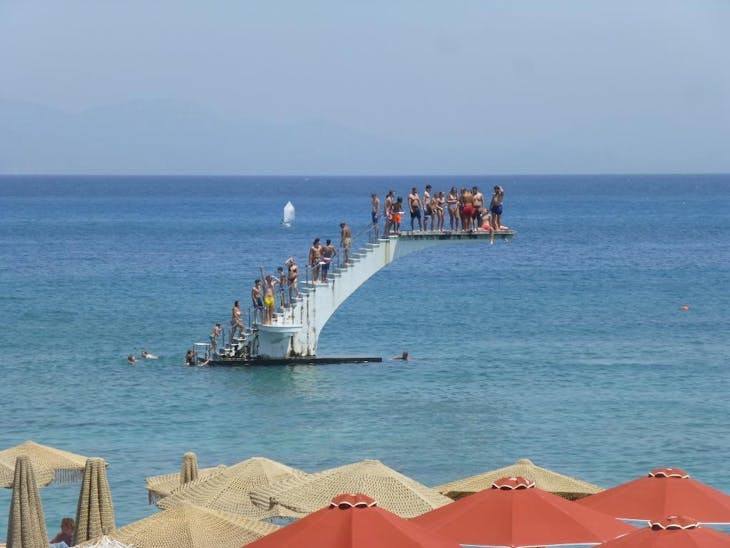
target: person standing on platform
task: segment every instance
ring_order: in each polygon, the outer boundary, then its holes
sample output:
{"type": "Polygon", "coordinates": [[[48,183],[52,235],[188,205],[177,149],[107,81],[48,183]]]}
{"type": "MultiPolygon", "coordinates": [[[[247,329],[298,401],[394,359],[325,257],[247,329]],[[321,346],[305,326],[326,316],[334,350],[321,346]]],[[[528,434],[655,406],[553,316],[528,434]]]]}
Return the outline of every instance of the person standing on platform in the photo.
{"type": "Polygon", "coordinates": [[[390,233],[391,229],[393,223],[391,218],[393,201],[395,197],[395,191],[390,190],[386,196],[384,201],[383,212],[385,224],[384,225],[383,238],[388,238],[390,233]]]}
{"type": "Polygon", "coordinates": [[[419,230],[423,230],[422,220],[421,215],[421,201],[417,189],[417,187],[413,187],[411,194],[408,195],[408,202],[410,214],[411,224],[411,231],[415,230],[414,225],[415,227],[414,221],[417,220],[418,222],[419,230]]]}
{"type": "Polygon", "coordinates": [[[289,303],[291,307],[295,299],[299,297],[298,284],[298,279],[299,275],[298,266],[293,258],[291,257],[284,263],[288,270],[288,276],[287,280],[288,284],[289,303]]]}
{"type": "Polygon", "coordinates": [[[238,299],[234,303],[232,310],[232,314],[230,323],[231,325],[231,330],[229,339],[229,343],[232,344],[237,330],[239,335],[239,336],[243,335],[244,325],[242,319],[241,311],[238,299]]]}
{"type": "Polygon", "coordinates": [[[345,222],[340,223],[341,233],[341,240],[340,245],[344,251],[344,263],[345,267],[349,262],[350,258],[350,253],[352,242],[352,236],[350,228],[345,222]]]}
{"type": "Polygon", "coordinates": [[[277,270],[279,288],[280,308],[287,308],[287,303],[285,299],[286,293],[285,288],[287,285],[287,277],[283,267],[279,266],[277,270]]]}
{"type": "Polygon", "coordinates": [[[277,281],[272,275],[266,275],[264,279],[264,307],[265,313],[264,324],[268,325],[272,323],[275,307],[275,291],[274,287],[277,281]]]}
{"type": "Polygon", "coordinates": [[[220,323],[216,323],[210,335],[209,336],[211,353],[215,353],[217,346],[217,340],[222,330],[220,323]]]}
{"type": "Polygon", "coordinates": [[[326,244],[322,249],[321,256],[322,254],[321,282],[326,283],[328,280],[328,273],[330,265],[333,259],[337,253],[335,246],[331,244],[331,239],[327,239],[326,244]]]}
{"type": "Polygon", "coordinates": [[[253,320],[255,324],[257,321],[257,317],[260,323],[263,323],[264,306],[263,299],[263,291],[260,279],[256,279],[254,285],[251,290],[251,296],[252,304],[254,311],[254,316],[253,320]]]}
{"type": "Polygon", "coordinates": [[[372,202],[371,217],[371,221],[373,228],[374,233],[374,237],[373,241],[377,241],[379,236],[379,230],[380,200],[376,193],[372,193],[371,198],[372,202]]]}
{"type": "Polygon", "coordinates": [[[447,197],[446,202],[449,214],[450,222],[450,230],[452,231],[456,230],[457,232],[459,229],[460,218],[459,213],[459,200],[458,193],[456,187],[452,187],[447,197]]]}
{"type": "Polygon", "coordinates": [[[321,257],[321,253],[322,247],[319,238],[315,238],[311,247],[309,251],[309,258],[308,263],[311,269],[312,275],[312,283],[317,283],[319,279],[321,257]]]}
{"type": "Polygon", "coordinates": [[[490,209],[492,220],[492,229],[496,231],[502,229],[501,221],[501,217],[503,210],[504,189],[497,184],[494,188],[494,193],[490,205],[490,209]]]}
{"type": "Polygon", "coordinates": [[[482,218],[484,211],[484,196],[481,192],[476,185],[472,187],[473,205],[474,210],[473,219],[474,217],[473,227],[475,230],[482,226],[482,218]]]}
{"type": "Polygon", "coordinates": [[[433,230],[435,217],[433,209],[433,199],[431,193],[432,187],[429,183],[425,188],[423,195],[423,229],[425,230],[433,230]],[[430,229],[429,228],[429,220],[430,222],[430,229]]]}

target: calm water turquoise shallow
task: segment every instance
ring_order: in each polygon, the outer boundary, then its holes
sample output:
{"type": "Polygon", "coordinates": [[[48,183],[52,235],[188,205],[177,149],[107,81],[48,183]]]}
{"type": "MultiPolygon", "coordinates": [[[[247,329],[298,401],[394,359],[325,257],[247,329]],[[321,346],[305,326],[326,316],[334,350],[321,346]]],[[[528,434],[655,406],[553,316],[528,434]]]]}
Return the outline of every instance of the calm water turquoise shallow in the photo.
{"type": "MultiPolygon", "coordinates": [[[[256,454],[312,471],[372,457],[430,486],[509,464],[522,457],[606,487],[633,478],[659,466],[681,466],[697,478],[730,494],[730,371],[730,176],[284,178],[0,177],[0,347],[2,422],[0,449],[31,440],[110,461],[109,476],[119,526],[157,511],[146,503],[145,476],[177,471],[184,451],[196,451],[201,465],[233,464],[256,454]],[[314,236],[337,239],[339,221],[346,220],[357,230],[369,222],[369,193],[423,187],[428,181],[438,190],[475,183],[487,189],[499,182],[506,190],[504,222],[519,232],[513,241],[437,248],[401,259],[376,275],[347,301],[325,327],[320,340],[321,355],[364,354],[388,357],[407,349],[415,359],[412,363],[262,368],[183,368],[184,350],[205,337],[215,321],[226,321],[233,299],[245,300],[260,265],[270,271],[291,254],[302,260],[314,236]],[[278,224],[287,199],[297,206],[297,222],[287,231],[278,224]],[[126,356],[145,347],[161,359],[129,367],[126,356]]],[[[79,485],[59,485],[41,490],[49,527],[54,531],[63,515],[74,515],[79,485]]],[[[0,538],[5,536],[10,491],[0,495],[0,538]]]]}

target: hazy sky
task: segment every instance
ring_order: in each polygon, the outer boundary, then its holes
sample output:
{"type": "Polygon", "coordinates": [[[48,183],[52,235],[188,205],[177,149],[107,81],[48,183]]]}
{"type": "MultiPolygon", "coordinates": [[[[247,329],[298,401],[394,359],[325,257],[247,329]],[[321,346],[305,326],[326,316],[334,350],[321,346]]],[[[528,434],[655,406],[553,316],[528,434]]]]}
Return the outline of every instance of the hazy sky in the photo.
{"type": "Polygon", "coordinates": [[[316,1],[60,1],[0,0],[0,173],[167,173],[296,174],[730,172],[730,0],[632,0],[316,1]]]}

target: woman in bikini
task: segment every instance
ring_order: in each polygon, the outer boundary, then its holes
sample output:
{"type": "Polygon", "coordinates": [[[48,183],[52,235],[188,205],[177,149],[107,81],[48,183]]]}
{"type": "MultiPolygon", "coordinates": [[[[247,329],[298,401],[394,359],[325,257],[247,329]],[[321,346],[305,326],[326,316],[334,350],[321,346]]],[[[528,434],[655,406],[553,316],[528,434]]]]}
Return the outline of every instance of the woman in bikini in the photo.
{"type": "Polygon", "coordinates": [[[292,305],[294,299],[299,297],[298,284],[298,275],[299,277],[298,267],[295,262],[293,258],[288,258],[285,264],[288,269],[289,304],[292,305]]]}
{"type": "Polygon", "coordinates": [[[444,231],[444,214],[446,199],[443,190],[434,197],[433,201],[433,205],[437,231],[444,231]]]}
{"type": "Polygon", "coordinates": [[[462,230],[467,231],[473,230],[474,202],[473,194],[467,188],[462,188],[461,195],[462,208],[461,212],[462,230]]]}
{"type": "Polygon", "coordinates": [[[447,203],[450,221],[450,230],[459,230],[459,199],[456,187],[452,187],[446,199],[446,203],[447,203]]]}

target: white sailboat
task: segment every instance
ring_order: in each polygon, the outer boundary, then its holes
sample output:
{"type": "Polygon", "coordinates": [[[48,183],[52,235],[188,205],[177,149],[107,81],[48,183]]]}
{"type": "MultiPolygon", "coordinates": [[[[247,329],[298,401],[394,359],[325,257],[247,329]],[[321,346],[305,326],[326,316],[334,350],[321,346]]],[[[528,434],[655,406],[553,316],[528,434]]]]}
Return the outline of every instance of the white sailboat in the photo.
{"type": "Polygon", "coordinates": [[[289,200],[284,207],[283,213],[282,224],[286,227],[290,227],[293,223],[295,219],[295,207],[289,200]]]}

